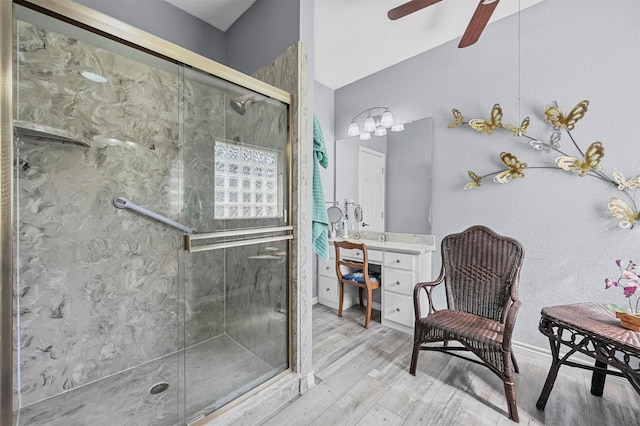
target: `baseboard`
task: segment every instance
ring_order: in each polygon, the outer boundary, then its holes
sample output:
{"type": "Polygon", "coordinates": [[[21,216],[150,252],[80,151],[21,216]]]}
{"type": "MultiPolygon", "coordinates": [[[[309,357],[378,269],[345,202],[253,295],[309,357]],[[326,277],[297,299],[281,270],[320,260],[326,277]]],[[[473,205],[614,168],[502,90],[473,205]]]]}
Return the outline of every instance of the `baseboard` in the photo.
{"type": "MultiPolygon", "coordinates": [[[[376,310],[381,311],[381,303],[377,302],[372,302],[372,309],[376,310]]],[[[365,305],[366,306],[368,302],[366,298],[363,298],[363,302],[365,305]]]]}
{"type": "Polygon", "coordinates": [[[313,297],[312,300],[312,305],[316,305],[315,304],[319,303],[319,299],[316,295],[316,297],[313,297]]]}
{"type": "MultiPolygon", "coordinates": [[[[316,385],[315,375],[313,371],[307,375],[306,379],[306,383],[301,383],[301,392],[299,393],[303,394],[309,391],[310,389],[316,385]]],[[[303,380],[302,378],[301,381],[303,380]]]]}
{"type": "MultiPolygon", "coordinates": [[[[512,347],[517,360],[518,355],[522,355],[528,357],[533,358],[539,361],[545,362],[551,365],[552,357],[550,349],[545,349],[527,344],[522,342],[512,341],[512,347]]],[[[580,364],[591,367],[594,365],[594,359],[580,353],[573,353],[570,360],[577,364],[580,364]]],[[[627,383],[628,381],[622,377],[612,375],[608,375],[606,380],[613,380],[622,383],[627,383]]],[[[617,371],[618,370],[610,366],[608,368],[617,371]]],[[[564,366],[563,368],[571,368],[573,367],[564,366]]]]}
{"type": "Polygon", "coordinates": [[[515,341],[512,341],[512,345],[515,355],[521,354],[524,356],[530,357],[540,361],[551,363],[552,357],[550,351],[545,349],[524,343],[515,341]]]}

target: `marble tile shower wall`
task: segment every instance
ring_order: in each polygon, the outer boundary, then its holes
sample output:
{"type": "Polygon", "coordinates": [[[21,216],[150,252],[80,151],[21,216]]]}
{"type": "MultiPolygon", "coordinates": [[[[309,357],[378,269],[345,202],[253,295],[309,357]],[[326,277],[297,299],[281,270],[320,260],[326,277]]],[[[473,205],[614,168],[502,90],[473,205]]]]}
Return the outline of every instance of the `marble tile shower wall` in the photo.
{"type": "Polygon", "coordinates": [[[223,282],[213,269],[223,261],[221,252],[203,253],[180,262],[181,232],[126,210],[114,209],[112,198],[122,194],[135,203],[172,218],[180,218],[182,207],[179,195],[183,194],[185,206],[184,221],[200,229],[213,219],[204,207],[211,204],[212,137],[217,129],[224,136],[224,114],[209,115],[210,110],[224,111],[222,91],[196,82],[181,83],[176,65],[172,73],[23,22],[17,24],[17,119],[69,131],[90,141],[87,147],[19,137],[15,148],[18,156],[17,197],[18,254],[15,291],[18,319],[15,360],[19,362],[22,405],[27,405],[171,353],[183,346],[197,343],[223,333],[223,282]],[[83,79],[79,73],[87,68],[109,77],[104,84],[83,79]],[[183,107],[185,144],[181,158],[179,118],[183,107]],[[185,282],[183,324],[179,278],[182,272],[185,282]],[[189,188],[181,186],[189,179],[189,188]]]}

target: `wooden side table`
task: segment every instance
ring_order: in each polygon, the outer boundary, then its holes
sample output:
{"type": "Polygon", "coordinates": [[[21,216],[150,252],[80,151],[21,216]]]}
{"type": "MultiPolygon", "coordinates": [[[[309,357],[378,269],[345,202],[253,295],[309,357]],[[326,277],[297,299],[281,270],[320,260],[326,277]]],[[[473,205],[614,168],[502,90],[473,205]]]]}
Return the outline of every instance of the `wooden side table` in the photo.
{"type": "Polygon", "coordinates": [[[593,371],[591,389],[593,395],[602,396],[606,375],[609,374],[624,377],[628,380],[636,391],[640,394],[640,333],[626,329],[619,325],[619,320],[615,317],[614,312],[605,305],[592,303],[584,303],[546,307],[542,309],[539,330],[548,337],[553,360],[546,381],[536,405],[539,410],[544,410],[561,365],[566,365],[586,369],[593,371]],[[578,352],[595,359],[594,367],[569,361],[569,357],[578,352]],[[569,351],[561,356],[560,351],[563,344],[569,351]],[[607,370],[609,365],[620,371],[607,370]]]}

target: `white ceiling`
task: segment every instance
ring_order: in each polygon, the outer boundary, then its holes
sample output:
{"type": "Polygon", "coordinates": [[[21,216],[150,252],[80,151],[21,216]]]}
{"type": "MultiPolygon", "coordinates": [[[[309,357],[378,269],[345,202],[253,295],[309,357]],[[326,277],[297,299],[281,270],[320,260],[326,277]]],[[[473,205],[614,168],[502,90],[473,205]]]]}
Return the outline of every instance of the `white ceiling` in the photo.
{"type": "MultiPolygon", "coordinates": [[[[314,76],[317,81],[334,90],[449,41],[461,37],[478,4],[478,0],[445,0],[392,22],[387,17],[388,10],[405,2],[405,0],[314,0],[314,41],[314,76]]],[[[256,0],[166,0],[174,5],[224,31],[256,0]]],[[[497,7],[491,19],[491,23],[538,3],[544,0],[503,0],[497,7]]],[[[490,24],[484,31],[491,31],[490,24]]]]}
{"type": "Polygon", "coordinates": [[[256,0],[165,0],[168,2],[190,14],[202,20],[223,31],[226,31],[256,0]]]}

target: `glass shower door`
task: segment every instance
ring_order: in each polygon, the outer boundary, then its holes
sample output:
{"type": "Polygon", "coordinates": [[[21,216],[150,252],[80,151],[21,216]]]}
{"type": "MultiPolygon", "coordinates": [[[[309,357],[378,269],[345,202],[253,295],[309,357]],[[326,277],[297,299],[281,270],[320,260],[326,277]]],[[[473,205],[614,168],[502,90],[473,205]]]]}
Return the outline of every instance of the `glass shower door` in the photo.
{"type": "Polygon", "coordinates": [[[186,69],[183,82],[182,120],[183,158],[183,221],[197,229],[196,233],[185,236],[185,250],[182,255],[184,313],[182,326],[185,350],[183,355],[184,393],[187,423],[209,414],[289,368],[288,338],[289,241],[292,237],[287,215],[289,186],[287,149],[288,135],[287,105],[192,69],[186,69]]]}
{"type": "Polygon", "coordinates": [[[176,218],[180,212],[178,171],[179,167],[179,65],[132,48],[32,10],[15,5],[15,81],[16,101],[14,114],[15,214],[15,377],[14,416],[16,424],[29,426],[143,424],[171,426],[180,423],[178,383],[179,324],[177,320],[180,309],[178,272],[183,232],[135,212],[118,208],[113,201],[120,196],[167,217],[176,218]]]}

